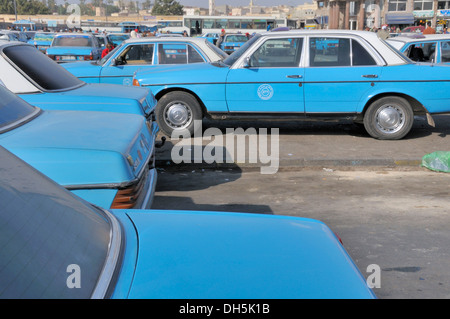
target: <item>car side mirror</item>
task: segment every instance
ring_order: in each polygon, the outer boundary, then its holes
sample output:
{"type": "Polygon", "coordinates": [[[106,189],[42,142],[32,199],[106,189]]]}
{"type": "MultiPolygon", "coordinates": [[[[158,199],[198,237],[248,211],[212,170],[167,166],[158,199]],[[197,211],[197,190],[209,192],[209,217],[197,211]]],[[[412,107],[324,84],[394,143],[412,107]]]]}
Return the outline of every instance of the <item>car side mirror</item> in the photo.
{"type": "Polygon", "coordinates": [[[110,66],[111,65],[112,66],[116,66],[117,64],[117,60],[116,59],[112,59],[110,66]]]}
{"type": "Polygon", "coordinates": [[[245,57],[244,60],[243,67],[246,68],[247,68],[251,67],[251,61],[250,57],[245,57]]]}

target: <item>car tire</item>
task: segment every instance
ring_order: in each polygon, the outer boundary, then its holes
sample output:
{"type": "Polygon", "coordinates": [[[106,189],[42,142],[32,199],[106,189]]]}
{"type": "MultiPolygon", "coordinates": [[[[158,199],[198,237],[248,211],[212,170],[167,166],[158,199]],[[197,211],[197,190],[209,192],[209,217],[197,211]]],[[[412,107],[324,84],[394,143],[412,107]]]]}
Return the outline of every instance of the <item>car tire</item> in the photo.
{"type": "Polygon", "coordinates": [[[414,119],[414,114],[410,104],[406,99],[395,96],[391,96],[378,99],[369,106],[364,116],[364,126],[369,135],[377,139],[386,140],[397,140],[402,138],[409,133],[412,127],[414,119]]]}
{"type": "Polygon", "coordinates": [[[194,135],[196,127],[194,126],[195,121],[201,121],[203,116],[202,110],[198,101],[193,95],[185,92],[173,91],[175,92],[169,92],[159,99],[156,108],[156,118],[161,131],[165,134],[170,137],[173,133],[177,134],[186,135],[186,129],[191,136],[194,135]]]}

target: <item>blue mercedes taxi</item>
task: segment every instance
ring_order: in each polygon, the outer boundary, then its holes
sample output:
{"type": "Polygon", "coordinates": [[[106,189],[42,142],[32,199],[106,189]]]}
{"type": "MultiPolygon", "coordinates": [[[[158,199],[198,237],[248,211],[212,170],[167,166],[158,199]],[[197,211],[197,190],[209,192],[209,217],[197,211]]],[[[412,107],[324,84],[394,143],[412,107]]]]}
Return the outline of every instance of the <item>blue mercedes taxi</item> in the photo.
{"type": "Polygon", "coordinates": [[[378,139],[401,139],[409,133],[412,127],[415,115],[426,115],[430,125],[434,125],[432,114],[450,112],[450,65],[417,64],[406,57],[372,32],[340,30],[292,30],[286,31],[268,32],[256,35],[223,61],[190,65],[162,67],[154,70],[137,71],[133,81],[133,85],[151,88],[157,100],[156,117],[162,131],[170,136],[173,132],[188,130],[192,135],[195,129],[194,122],[207,116],[217,119],[286,119],[297,120],[320,119],[325,120],[350,119],[359,124],[363,124],[369,135],[378,139]]]}
{"type": "Polygon", "coordinates": [[[450,64],[450,34],[429,34],[425,35],[419,34],[421,35],[405,36],[399,36],[391,39],[387,39],[387,42],[403,53],[412,60],[417,62],[440,63],[450,64]]]}
{"type": "Polygon", "coordinates": [[[150,89],[139,89],[109,84],[87,84],[76,77],[58,64],[42,54],[31,45],[16,43],[17,44],[0,44],[0,82],[10,90],[31,104],[47,110],[72,110],[95,111],[125,113],[141,115],[153,119],[156,100],[150,89]]]}
{"type": "Polygon", "coordinates": [[[33,45],[39,50],[43,53],[45,54],[47,50],[50,46],[52,42],[55,35],[55,33],[49,32],[36,32],[34,38],[29,40],[28,43],[33,45]]]}
{"type": "MultiPolygon", "coordinates": [[[[0,145],[77,195],[94,204],[106,208],[149,208],[152,202],[157,175],[154,163],[156,133],[149,130],[148,122],[142,115],[100,112],[66,111],[45,111],[28,103],[0,85],[0,145]]],[[[4,183],[3,172],[0,177],[4,183]]],[[[2,202],[3,209],[6,202],[2,202]]]]}
{"type": "Polygon", "coordinates": [[[138,70],[151,69],[161,65],[201,63],[217,61],[224,58],[228,55],[205,39],[185,37],[146,37],[142,38],[134,38],[123,42],[105,57],[96,62],[85,62],[65,63],[61,65],[80,79],[88,83],[110,83],[131,86],[134,73],[138,70]]]}
{"type": "Polygon", "coordinates": [[[51,45],[46,52],[47,56],[58,62],[77,61],[91,61],[100,59],[103,50],[95,35],[88,33],[57,33],[53,39],[51,45]]]}
{"type": "Polygon", "coordinates": [[[243,34],[225,34],[223,41],[220,44],[220,48],[229,55],[241,47],[244,43],[248,41],[247,35],[243,34]]]}
{"type": "MultiPolygon", "coordinates": [[[[43,175],[0,146],[0,203],[0,242],[2,246],[0,257],[0,299],[98,299],[103,298],[126,299],[365,299],[376,299],[375,295],[340,241],[327,225],[317,220],[279,215],[198,211],[107,209],[90,204],[43,175]]],[[[273,313],[276,309],[267,309],[273,313]]]]}

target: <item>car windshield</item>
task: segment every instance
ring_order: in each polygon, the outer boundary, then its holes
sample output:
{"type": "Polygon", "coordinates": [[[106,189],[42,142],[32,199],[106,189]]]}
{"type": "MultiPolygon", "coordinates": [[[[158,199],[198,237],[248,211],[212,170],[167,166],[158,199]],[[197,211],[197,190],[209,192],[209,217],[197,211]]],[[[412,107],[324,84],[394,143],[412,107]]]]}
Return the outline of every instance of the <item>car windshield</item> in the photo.
{"type": "Polygon", "coordinates": [[[120,44],[111,51],[105,56],[101,59],[93,63],[99,64],[97,65],[102,65],[107,61],[108,61],[111,56],[115,54],[118,50],[122,50],[120,48],[124,47],[123,46],[123,44],[120,44]]]}
{"type": "Polygon", "coordinates": [[[110,34],[109,37],[111,41],[116,42],[121,42],[126,40],[130,38],[130,35],[118,35],[110,34]]]}
{"type": "Polygon", "coordinates": [[[59,46],[68,47],[66,46],[75,47],[91,47],[93,46],[93,42],[91,38],[87,36],[75,35],[68,35],[66,36],[59,36],[54,38],[52,45],[56,47],[59,46]]]}
{"type": "Polygon", "coordinates": [[[0,147],[0,171],[2,171],[2,182],[0,186],[0,200],[2,204],[0,211],[0,246],[2,252],[0,258],[0,299],[47,299],[62,298],[67,299],[90,298],[97,293],[99,278],[103,279],[104,269],[108,266],[111,241],[113,232],[112,223],[115,219],[109,213],[88,204],[46,177],[4,149],[0,147]]]}
{"type": "Polygon", "coordinates": [[[226,65],[231,66],[239,59],[250,46],[260,38],[260,35],[258,34],[254,36],[249,40],[242,45],[239,49],[235,51],[228,57],[223,61],[226,65]]]}
{"type": "Polygon", "coordinates": [[[36,33],[34,37],[34,41],[46,41],[51,42],[53,39],[54,38],[54,34],[48,33],[36,33]]]}
{"type": "Polygon", "coordinates": [[[228,35],[225,40],[225,42],[246,42],[248,40],[246,36],[244,35],[228,35]]]}
{"type": "Polygon", "coordinates": [[[86,84],[64,68],[40,52],[34,47],[30,45],[15,45],[13,46],[4,47],[3,52],[13,65],[14,64],[23,74],[23,75],[29,78],[45,91],[58,91],[72,89],[86,84]]]}
{"type": "Polygon", "coordinates": [[[5,86],[0,85],[0,132],[7,130],[13,126],[19,125],[27,121],[31,117],[40,110],[21,99],[4,87],[5,86]]]}

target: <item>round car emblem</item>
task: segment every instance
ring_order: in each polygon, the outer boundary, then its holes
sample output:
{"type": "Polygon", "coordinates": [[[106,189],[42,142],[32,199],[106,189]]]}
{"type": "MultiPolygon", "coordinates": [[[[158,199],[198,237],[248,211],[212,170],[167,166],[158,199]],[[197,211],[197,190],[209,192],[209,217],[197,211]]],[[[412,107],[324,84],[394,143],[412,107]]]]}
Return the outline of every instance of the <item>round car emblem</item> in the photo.
{"type": "Polygon", "coordinates": [[[132,84],[132,83],[131,79],[127,78],[126,77],[123,81],[123,85],[127,86],[131,86],[132,84]]]}
{"type": "Polygon", "coordinates": [[[260,99],[267,100],[272,98],[274,91],[272,87],[268,84],[263,84],[258,87],[257,93],[260,99]]]}

